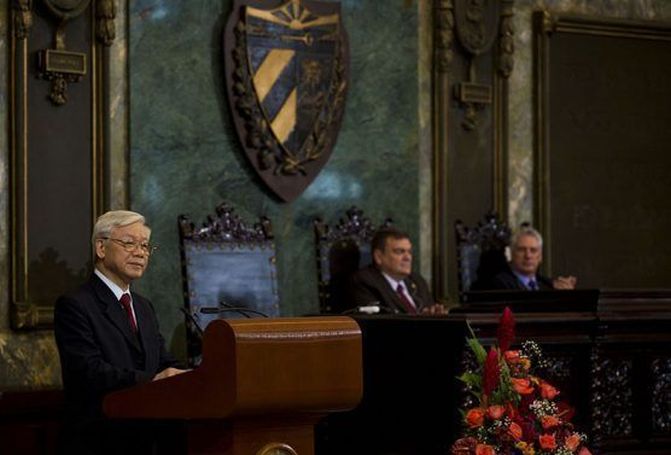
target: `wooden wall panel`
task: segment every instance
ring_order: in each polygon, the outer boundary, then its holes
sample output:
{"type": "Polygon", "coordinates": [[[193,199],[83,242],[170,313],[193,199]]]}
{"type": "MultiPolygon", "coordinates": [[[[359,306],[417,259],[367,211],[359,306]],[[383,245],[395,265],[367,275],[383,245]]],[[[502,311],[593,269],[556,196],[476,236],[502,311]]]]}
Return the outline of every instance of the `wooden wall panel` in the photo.
{"type": "Polygon", "coordinates": [[[593,20],[588,18],[552,16],[539,12],[535,17],[537,94],[537,221],[546,238],[545,261],[548,274],[575,274],[582,287],[618,288],[666,288],[671,286],[668,272],[671,268],[671,244],[666,241],[671,220],[671,207],[667,201],[671,187],[671,156],[669,152],[671,112],[671,24],[593,20]]]}

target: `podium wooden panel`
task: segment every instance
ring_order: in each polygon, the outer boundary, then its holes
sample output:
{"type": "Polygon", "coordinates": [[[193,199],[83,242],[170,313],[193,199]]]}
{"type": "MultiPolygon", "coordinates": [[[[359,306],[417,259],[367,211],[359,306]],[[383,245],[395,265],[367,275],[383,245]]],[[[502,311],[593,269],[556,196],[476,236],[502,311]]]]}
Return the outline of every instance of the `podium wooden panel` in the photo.
{"type": "Polygon", "coordinates": [[[104,401],[104,410],[108,417],[126,419],[178,419],[186,421],[188,454],[219,454],[234,455],[263,454],[262,448],[274,444],[286,444],[284,451],[270,451],[266,453],[308,455],[314,452],[313,425],[327,413],[353,409],[363,396],[361,333],[356,321],[347,317],[314,317],[215,321],[208,326],[203,339],[203,361],[197,369],[188,373],[109,394],[104,401]]]}

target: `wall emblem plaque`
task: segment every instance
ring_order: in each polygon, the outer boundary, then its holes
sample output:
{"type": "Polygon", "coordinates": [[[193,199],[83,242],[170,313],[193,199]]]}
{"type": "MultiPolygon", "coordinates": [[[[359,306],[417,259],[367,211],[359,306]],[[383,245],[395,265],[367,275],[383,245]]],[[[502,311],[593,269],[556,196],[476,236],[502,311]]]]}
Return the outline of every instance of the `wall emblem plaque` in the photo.
{"type": "Polygon", "coordinates": [[[333,148],[341,122],[348,85],[348,43],[341,19],[339,3],[302,0],[280,0],[276,1],[236,0],[224,34],[225,69],[229,104],[240,141],[254,168],[268,187],[284,201],[292,201],[311,183],[328,160],[333,148]]]}

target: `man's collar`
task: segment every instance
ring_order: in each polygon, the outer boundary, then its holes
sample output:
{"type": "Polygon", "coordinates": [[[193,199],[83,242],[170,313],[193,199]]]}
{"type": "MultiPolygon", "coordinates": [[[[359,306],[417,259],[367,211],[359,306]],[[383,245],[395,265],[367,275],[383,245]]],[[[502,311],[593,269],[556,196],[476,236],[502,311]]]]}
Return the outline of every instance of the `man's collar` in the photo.
{"type": "Polygon", "coordinates": [[[535,276],[530,276],[522,274],[517,271],[511,267],[512,272],[524,286],[528,286],[529,282],[533,280],[535,280],[535,276]]]}
{"type": "Polygon", "coordinates": [[[130,286],[125,290],[120,287],[106,276],[95,266],[94,272],[110,289],[114,294],[117,300],[120,300],[121,296],[125,293],[130,292],[130,286]]]}
{"type": "Polygon", "coordinates": [[[394,290],[398,287],[399,283],[405,290],[406,286],[404,282],[404,279],[398,280],[392,277],[385,272],[381,271],[380,271],[386,280],[387,280],[394,290]]]}

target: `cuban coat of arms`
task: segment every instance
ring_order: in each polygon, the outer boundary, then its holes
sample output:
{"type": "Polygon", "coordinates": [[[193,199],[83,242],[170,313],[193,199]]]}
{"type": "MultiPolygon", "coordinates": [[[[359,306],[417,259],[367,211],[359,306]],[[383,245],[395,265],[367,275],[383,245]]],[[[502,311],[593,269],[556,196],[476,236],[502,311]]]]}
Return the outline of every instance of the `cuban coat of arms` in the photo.
{"type": "Polygon", "coordinates": [[[250,162],[267,186],[284,201],[292,201],[311,183],[327,161],[333,149],[342,118],[348,84],[348,41],[342,25],[339,3],[302,0],[261,1],[257,0],[236,0],[224,34],[225,69],[229,104],[240,141],[250,162]]]}

